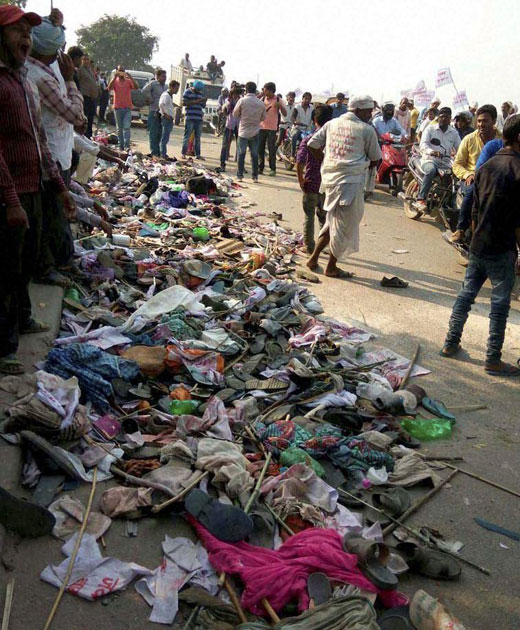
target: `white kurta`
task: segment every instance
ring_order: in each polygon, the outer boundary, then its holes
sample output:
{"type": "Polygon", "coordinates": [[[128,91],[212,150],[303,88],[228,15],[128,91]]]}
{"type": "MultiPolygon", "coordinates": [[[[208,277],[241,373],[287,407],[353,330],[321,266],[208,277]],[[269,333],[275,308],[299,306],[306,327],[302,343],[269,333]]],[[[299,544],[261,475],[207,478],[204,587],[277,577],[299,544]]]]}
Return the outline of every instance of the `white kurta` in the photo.
{"type": "Polygon", "coordinates": [[[353,112],[349,112],[327,123],[308,141],[308,146],[314,148],[324,148],[325,153],[321,171],[322,179],[321,192],[325,193],[324,209],[327,213],[326,222],[320,233],[320,237],[329,229],[330,237],[329,249],[332,255],[337,258],[359,251],[359,227],[364,211],[364,186],[370,162],[381,159],[381,152],[375,131],[372,126],[362,122],[353,112]]]}

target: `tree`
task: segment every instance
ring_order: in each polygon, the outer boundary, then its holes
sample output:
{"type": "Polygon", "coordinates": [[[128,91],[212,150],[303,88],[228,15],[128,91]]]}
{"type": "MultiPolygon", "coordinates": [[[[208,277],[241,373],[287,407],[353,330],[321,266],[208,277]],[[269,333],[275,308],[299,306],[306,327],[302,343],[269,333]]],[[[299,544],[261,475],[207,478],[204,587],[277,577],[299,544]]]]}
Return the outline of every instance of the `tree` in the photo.
{"type": "Polygon", "coordinates": [[[0,0],[0,6],[5,5],[11,4],[16,5],[23,8],[27,5],[27,0],[0,0]]]}
{"type": "Polygon", "coordinates": [[[94,60],[95,65],[109,71],[120,65],[129,69],[139,70],[152,69],[148,64],[154,52],[158,51],[158,37],[152,35],[148,28],[137,23],[135,19],[128,16],[109,15],[105,15],[95,22],[87,26],[83,26],[76,31],[79,46],[85,50],[94,60]]]}

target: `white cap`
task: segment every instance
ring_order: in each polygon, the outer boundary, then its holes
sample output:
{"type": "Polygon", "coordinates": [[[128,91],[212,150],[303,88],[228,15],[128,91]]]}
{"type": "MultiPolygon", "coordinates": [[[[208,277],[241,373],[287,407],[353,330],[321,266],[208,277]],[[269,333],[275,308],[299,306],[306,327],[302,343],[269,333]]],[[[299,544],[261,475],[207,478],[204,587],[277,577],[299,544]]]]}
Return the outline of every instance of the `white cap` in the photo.
{"type": "Polygon", "coordinates": [[[360,96],[354,96],[350,99],[349,104],[349,110],[353,111],[357,109],[374,109],[374,100],[371,96],[367,95],[362,95],[360,96]]]}

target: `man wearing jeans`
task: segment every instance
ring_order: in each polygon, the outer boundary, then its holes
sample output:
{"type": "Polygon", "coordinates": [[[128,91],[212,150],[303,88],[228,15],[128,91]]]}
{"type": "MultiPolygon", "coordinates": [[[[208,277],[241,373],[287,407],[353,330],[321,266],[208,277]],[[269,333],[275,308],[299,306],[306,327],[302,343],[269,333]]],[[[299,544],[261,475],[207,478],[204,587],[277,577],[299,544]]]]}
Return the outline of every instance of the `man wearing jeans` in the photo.
{"type": "Polygon", "coordinates": [[[204,110],[206,100],[203,96],[204,83],[199,80],[194,82],[192,87],[185,90],[182,98],[185,109],[185,128],[182,149],[182,156],[185,160],[188,152],[188,146],[191,134],[194,133],[194,143],[195,155],[197,159],[201,159],[201,138],[204,110]]]}
{"type": "Polygon", "coordinates": [[[162,94],[167,91],[166,81],[167,75],[165,70],[159,69],[156,72],[156,80],[151,81],[140,91],[150,100],[149,111],[147,122],[149,136],[150,156],[160,156],[160,151],[159,145],[162,133],[161,122],[161,118],[158,113],[159,107],[159,100],[162,94]]]}
{"type": "Polygon", "coordinates": [[[267,114],[262,122],[259,134],[259,173],[263,174],[265,162],[265,150],[267,144],[269,155],[270,176],[276,176],[276,138],[280,115],[285,116],[287,111],[284,101],[275,94],[276,88],[275,83],[269,82],[264,85],[263,92],[263,100],[267,114]]]}
{"type": "Polygon", "coordinates": [[[160,156],[164,158],[168,158],[167,151],[167,147],[169,140],[171,131],[173,127],[174,115],[174,108],[172,98],[172,96],[178,92],[180,83],[172,79],[169,84],[168,89],[160,97],[158,106],[161,119],[162,134],[160,140],[160,156]]]}
{"type": "Polygon", "coordinates": [[[235,118],[239,119],[238,144],[238,167],[237,178],[239,182],[243,180],[246,153],[248,146],[250,151],[252,164],[252,178],[254,182],[258,182],[258,153],[260,125],[266,116],[266,109],[263,102],[256,95],[257,84],[249,81],[246,85],[246,95],[239,100],[234,109],[233,114],[235,118]]]}
{"type": "Polygon", "coordinates": [[[138,86],[132,78],[124,69],[122,66],[118,66],[115,76],[108,85],[108,90],[114,92],[114,99],[113,106],[118,132],[118,141],[120,150],[130,149],[130,144],[132,109],[133,105],[131,95],[132,89],[138,89],[138,86]]]}
{"type": "Polygon", "coordinates": [[[520,368],[502,362],[501,357],[512,293],[516,278],[515,269],[517,257],[517,247],[520,242],[520,115],[514,115],[507,120],[503,130],[504,148],[500,150],[477,171],[474,181],[472,215],[473,236],[470,246],[469,262],[464,281],[452,311],[448,333],[440,355],[451,358],[459,351],[462,332],[472,305],[485,281],[489,278],[492,286],[489,333],[485,366],[485,371],[492,375],[515,376],[520,375],[520,368]]]}
{"type": "Polygon", "coordinates": [[[447,107],[440,108],[438,119],[438,126],[429,125],[421,138],[420,151],[422,156],[421,163],[421,168],[425,174],[418,194],[416,206],[425,212],[427,209],[427,196],[439,169],[451,169],[451,156],[453,152],[457,150],[461,142],[459,134],[455,128],[451,125],[451,109],[447,107]]]}

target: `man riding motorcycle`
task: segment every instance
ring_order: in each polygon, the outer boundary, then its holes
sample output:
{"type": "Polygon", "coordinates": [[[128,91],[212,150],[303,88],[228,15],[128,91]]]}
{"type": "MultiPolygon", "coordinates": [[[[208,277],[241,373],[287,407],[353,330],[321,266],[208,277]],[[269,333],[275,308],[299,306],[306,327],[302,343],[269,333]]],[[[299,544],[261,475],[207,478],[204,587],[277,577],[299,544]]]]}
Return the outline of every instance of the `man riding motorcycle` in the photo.
{"type": "Polygon", "coordinates": [[[416,203],[416,207],[423,212],[427,210],[427,204],[426,200],[434,179],[440,169],[451,169],[452,165],[452,161],[451,157],[457,150],[461,142],[459,134],[455,128],[451,125],[451,117],[452,113],[450,107],[442,107],[439,112],[438,119],[438,125],[429,125],[421,138],[420,148],[421,156],[421,168],[425,175],[422,182],[418,195],[416,203]],[[435,138],[438,142],[432,142],[435,138]]]}
{"type": "Polygon", "coordinates": [[[292,126],[291,117],[292,113],[295,108],[295,99],[296,97],[295,92],[291,91],[286,94],[286,115],[280,114],[280,121],[277,141],[276,146],[277,150],[282,143],[285,137],[286,131],[292,126]]]}
{"type": "Polygon", "coordinates": [[[311,104],[312,96],[310,92],[305,92],[302,96],[301,104],[295,106],[291,114],[291,120],[294,125],[294,129],[292,137],[292,157],[295,158],[298,145],[303,133],[311,130],[312,122],[312,113],[314,109],[313,105],[311,104]]]}

